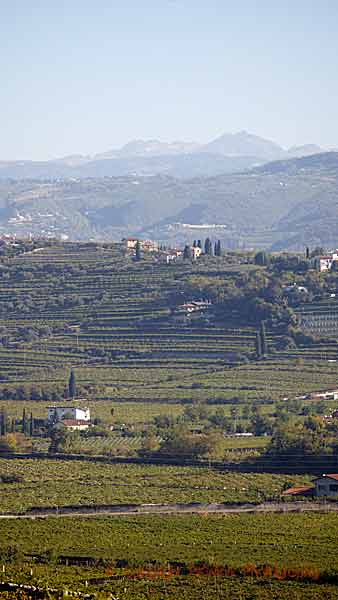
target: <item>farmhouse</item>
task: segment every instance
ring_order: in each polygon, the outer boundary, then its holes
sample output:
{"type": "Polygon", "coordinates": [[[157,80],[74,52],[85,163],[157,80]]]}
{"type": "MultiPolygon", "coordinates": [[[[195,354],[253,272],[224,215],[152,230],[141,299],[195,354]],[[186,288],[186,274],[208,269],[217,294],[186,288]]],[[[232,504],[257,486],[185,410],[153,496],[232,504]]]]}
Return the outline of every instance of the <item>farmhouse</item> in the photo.
{"type": "Polygon", "coordinates": [[[69,406],[48,406],[48,424],[59,422],[63,422],[70,420],[81,421],[85,422],[89,425],[90,419],[90,409],[86,407],[82,408],[69,406]]]}
{"type": "Polygon", "coordinates": [[[322,476],[312,481],[314,482],[315,488],[315,494],[317,497],[338,495],[338,474],[323,474],[322,476]]]}
{"type": "Polygon", "coordinates": [[[127,250],[131,250],[135,249],[138,239],[136,238],[131,237],[127,238],[123,238],[122,240],[122,243],[125,249],[127,250]]]}
{"type": "Polygon", "coordinates": [[[312,481],[312,486],[292,487],[284,491],[282,494],[283,497],[298,496],[326,497],[338,496],[338,474],[324,474],[319,477],[313,480],[312,481]]]}
{"type": "Polygon", "coordinates": [[[198,246],[192,246],[191,249],[192,258],[195,260],[200,257],[202,253],[202,249],[198,246]]]}
{"type": "Polygon", "coordinates": [[[141,250],[147,252],[156,252],[158,249],[158,244],[155,242],[151,240],[138,240],[139,239],[134,237],[130,237],[128,238],[123,238],[122,241],[123,246],[125,251],[134,251],[136,248],[137,242],[139,241],[141,250]]]}
{"type": "Polygon", "coordinates": [[[334,268],[334,266],[338,264],[338,250],[335,250],[335,251],[327,255],[317,256],[314,260],[316,266],[320,272],[324,272],[329,271],[334,268]]]}
{"type": "Polygon", "coordinates": [[[183,252],[180,250],[176,249],[172,249],[165,252],[164,252],[163,256],[165,256],[167,264],[174,262],[179,258],[183,256],[183,252]]]}

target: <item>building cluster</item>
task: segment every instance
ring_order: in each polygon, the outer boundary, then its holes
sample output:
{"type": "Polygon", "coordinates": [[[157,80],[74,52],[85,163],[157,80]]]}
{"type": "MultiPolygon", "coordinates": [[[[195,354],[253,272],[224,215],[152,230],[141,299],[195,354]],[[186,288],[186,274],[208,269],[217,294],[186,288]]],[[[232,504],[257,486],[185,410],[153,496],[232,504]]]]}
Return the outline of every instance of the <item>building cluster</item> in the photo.
{"type": "Polygon", "coordinates": [[[320,272],[325,272],[338,269],[338,249],[336,249],[336,250],[332,252],[325,255],[318,256],[314,258],[315,265],[320,272]]]}
{"type": "Polygon", "coordinates": [[[123,248],[125,252],[131,254],[135,253],[137,244],[138,242],[140,245],[140,251],[147,252],[151,253],[159,251],[158,243],[154,241],[150,240],[143,240],[133,237],[129,237],[127,238],[123,238],[122,241],[123,248]]]}
{"type": "Polygon", "coordinates": [[[168,264],[176,261],[185,258],[185,253],[189,252],[189,258],[196,260],[202,255],[202,248],[196,244],[185,246],[184,250],[177,248],[165,248],[160,246],[157,242],[150,240],[142,240],[134,237],[122,238],[122,245],[125,255],[135,255],[136,253],[137,244],[139,244],[139,248],[142,253],[151,253],[156,254],[159,259],[164,261],[168,264]]]}
{"type": "Polygon", "coordinates": [[[82,408],[70,406],[65,406],[52,406],[48,407],[48,413],[47,422],[49,426],[54,426],[61,425],[70,431],[85,431],[91,426],[90,415],[90,409],[86,407],[82,408]]]}
{"type": "Polygon", "coordinates": [[[187,302],[181,305],[178,310],[186,314],[189,314],[197,312],[201,312],[206,310],[211,307],[211,302],[207,300],[201,300],[199,301],[193,301],[187,302]]]}

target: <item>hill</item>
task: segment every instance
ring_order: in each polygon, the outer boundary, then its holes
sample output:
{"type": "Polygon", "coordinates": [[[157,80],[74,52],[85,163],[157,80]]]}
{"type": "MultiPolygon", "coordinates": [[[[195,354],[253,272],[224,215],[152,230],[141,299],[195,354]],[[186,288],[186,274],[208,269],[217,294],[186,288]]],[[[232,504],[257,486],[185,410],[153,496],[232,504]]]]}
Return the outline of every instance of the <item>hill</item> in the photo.
{"type": "Polygon", "coordinates": [[[331,152],[297,159],[277,161],[246,172],[185,180],[159,175],[151,177],[127,177],[48,180],[0,180],[0,232],[23,234],[67,235],[72,239],[118,239],[129,234],[155,238],[166,243],[183,243],[188,239],[210,235],[214,238],[221,238],[227,247],[269,247],[277,249],[303,249],[305,245],[337,246],[336,234],[338,222],[338,153],[331,152]],[[202,230],[200,235],[196,235],[196,225],[202,230]]]}
{"type": "Polygon", "coordinates": [[[19,179],[32,178],[68,178],[107,177],[132,175],[147,176],[161,174],[184,179],[201,176],[209,176],[240,171],[272,160],[312,154],[322,151],[318,146],[312,145],[292,148],[288,151],[271,141],[246,132],[241,132],[234,134],[225,134],[205,145],[194,143],[177,141],[168,143],[157,140],[135,140],[126,144],[121,148],[114,149],[92,156],[72,155],[50,161],[32,161],[28,160],[12,161],[0,161],[0,178],[15,178],[19,179]]]}

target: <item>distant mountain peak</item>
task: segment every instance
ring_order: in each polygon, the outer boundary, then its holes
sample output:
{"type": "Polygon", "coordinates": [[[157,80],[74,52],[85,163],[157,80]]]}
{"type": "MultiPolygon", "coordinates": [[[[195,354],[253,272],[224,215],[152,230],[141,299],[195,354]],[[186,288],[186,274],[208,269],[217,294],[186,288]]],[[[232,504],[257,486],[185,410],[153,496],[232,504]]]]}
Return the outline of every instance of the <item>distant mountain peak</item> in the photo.
{"type": "Polygon", "coordinates": [[[152,156],[157,156],[183,154],[191,153],[197,151],[199,147],[199,143],[193,142],[178,141],[170,142],[162,142],[156,139],[145,140],[137,139],[129,142],[119,149],[111,150],[102,154],[95,155],[95,159],[108,158],[128,158],[152,156]]]}
{"type": "Polygon", "coordinates": [[[282,157],[285,152],[283,148],[277,144],[271,141],[248,132],[244,130],[233,133],[225,133],[209,143],[203,146],[203,152],[207,152],[221,154],[227,156],[254,156],[266,160],[274,160],[282,157]]]}

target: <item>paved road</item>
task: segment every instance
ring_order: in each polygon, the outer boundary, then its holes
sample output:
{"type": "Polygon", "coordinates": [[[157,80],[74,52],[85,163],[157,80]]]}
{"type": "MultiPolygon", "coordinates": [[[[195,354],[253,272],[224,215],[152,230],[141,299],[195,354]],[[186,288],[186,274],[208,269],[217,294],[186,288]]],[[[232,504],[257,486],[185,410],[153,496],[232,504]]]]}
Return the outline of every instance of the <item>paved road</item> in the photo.
{"type": "Polygon", "coordinates": [[[68,517],[96,517],[101,515],[114,517],[133,516],[139,516],[152,514],[165,515],[194,514],[233,514],[286,513],[321,512],[338,512],[338,502],[303,502],[282,503],[265,503],[258,505],[252,505],[248,504],[242,505],[210,504],[168,504],[116,505],[86,506],[56,507],[38,509],[33,509],[22,514],[6,514],[0,515],[1,520],[17,519],[53,518],[68,517]]]}

